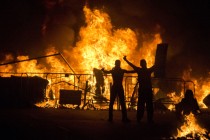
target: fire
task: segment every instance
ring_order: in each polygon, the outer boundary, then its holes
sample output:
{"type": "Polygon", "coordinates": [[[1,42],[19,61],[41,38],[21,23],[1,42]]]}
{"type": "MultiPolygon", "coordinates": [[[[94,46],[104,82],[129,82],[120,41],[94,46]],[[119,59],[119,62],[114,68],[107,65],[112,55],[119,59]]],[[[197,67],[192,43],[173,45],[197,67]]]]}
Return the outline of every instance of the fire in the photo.
{"type": "Polygon", "coordinates": [[[197,121],[195,117],[191,112],[188,116],[187,114],[184,119],[185,119],[185,121],[183,125],[179,128],[177,130],[178,133],[177,136],[174,137],[179,138],[184,137],[188,138],[188,137],[192,139],[193,137],[193,139],[198,138],[203,140],[207,140],[206,136],[207,132],[207,130],[201,127],[197,124],[197,121]]]}
{"type": "MultiPolygon", "coordinates": [[[[48,57],[47,56],[46,61],[50,68],[50,72],[69,72],[71,71],[64,62],[64,60],[63,62],[60,58],[59,60],[60,57],[48,57]]],[[[49,46],[49,47],[46,51],[46,55],[55,54],[59,52],[52,46],[49,46]]]]}
{"type": "MultiPolygon", "coordinates": [[[[92,74],[94,68],[101,69],[101,68],[110,69],[114,66],[115,59],[120,59],[122,63],[122,68],[131,69],[122,59],[125,55],[133,62],[138,66],[139,64],[139,60],[143,58],[147,60],[148,66],[152,66],[154,64],[156,48],[158,44],[162,42],[160,34],[155,34],[149,37],[148,39],[148,35],[143,36],[144,40],[141,47],[138,45],[136,32],[128,28],[120,29],[114,28],[111,23],[111,20],[108,14],[99,9],[91,10],[86,5],[83,9],[85,16],[86,26],[81,27],[79,34],[81,39],[76,43],[76,46],[64,51],[66,56],[68,57],[68,61],[71,63],[74,68],[78,68],[75,70],[80,73],[88,73],[92,74]]],[[[109,79],[105,79],[105,92],[104,96],[109,97],[109,83],[110,83],[109,79]]],[[[96,83],[92,83],[93,86],[96,83]]]]}
{"type": "Polygon", "coordinates": [[[181,96],[177,96],[175,92],[173,92],[166,95],[175,103],[173,104],[175,104],[179,103],[184,96],[182,92],[181,96]]]}
{"type": "MultiPolygon", "coordinates": [[[[103,68],[107,69],[111,69],[114,65],[115,60],[118,59],[122,60],[122,67],[126,69],[132,69],[121,59],[126,55],[129,60],[138,66],[140,59],[146,59],[149,67],[153,65],[155,60],[155,55],[157,44],[162,43],[161,35],[159,33],[151,34],[144,34],[138,30],[133,30],[129,28],[118,29],[112,25],[110,16],[105,12],[101,9],[96,9],[92,10],[88,7],[84,6],[83,10],[85,17],[85,25],[80,28],[79,35],[80,40],[76,44],[75,46],[70,46],[66,49],[60,50],[56,48],[51,45],[45,50],[47,55],[56,53],[60,52],[64,55],[66,59],[73,69],[76,74],[93,74],[93,69],[95,68],[99,69],[103,68]],[[142,42],[138,42],[138,38],[141,38],[142,42]]],[[[62,59],[58,57],[49,57],[44,61],[39,61],[35,60],[18,63],[14,65],[1,65],[1,76],[8,76],[7,74],[3,74],[3,72],[35,73],[68,72],[72,73],[72,68],[71,70],[62,59]]],[[[195,83],[196,87],[195,97],[197,98],[200,105],[206,108],[206,106],[203,102],[203,100],[210,92],[209,86],[209,81],[205,80],[196,81],[194,78],[193,82],[195,83]]],[[[174,93],[169,93],[168,96],[176,103],[180,101],[183,96],[178,96],[174,93]]],[[[73,76],[68,77],[63,77],[62,80],[71,83],[76,83],[76,86],[81,86],[75,80],[73,76]]],[[[186,73],[185,71],[183,78],[186,80],[193,79],[191,76],[192,69],[189,69],[186,73]]],[[[7,54],[3,63],[9,62],[16,60],[11,54],[7,54]]],[[[18,56],[16,59],[21,60],[28,59],[30,56],[18,56]]],[[[105,86],[107,90],[109,87],[109,81],[105,80],[105,86]]],[[[90,81],[91,86],[95,86],[95,81],[90,81]]],[[[57,86],[54,90],[58,92],[61,87],[57,86]]],[[[51,83],[55,83],[55,81],[48,79],[51,83]]],[[[108,90],[105,91],[109,92],[108,90]]]]}
{"type": "MultiPolygon", "coordinates": [[[[109,15],[101,9],[96,9],[92,10],[86,6],[84,6],[83,11],[85,16],[85,20],[86,24],[80,28],[79,35],[80,40],[77,42],[75,46],[69,46],[67,49],[61,50],[54,48],[51,44],[46,51],[46,55],[52,54],[60,52],[64,54],[65,57],[77,74],[93,74],[93,68],[102,69],[100,68],[111,69],[114,65],[114,61],[118,59],[122,60],[122,67],[126,69],[131,69],[122,59],[125,54],[128,58],[128,59],[138,66],[139,64],[139,60],[144,58],[147,62],[149,67],[153,65],[155,60],[155,55],[157,44],[162,42],[161,36],[159,33],[151,34],[144,34],[137,31],[133,31],[132,29],[128,28],[119,29],[112,26],[111,20],[109,15]],[[138,37],[142,38],[143,42],[138,42],[138,37]]],[[[35,60],[20,63],[13,65],[1,65],[1,72],[35,73],[54,72],[72,72],[63,60],[57,57],[48,57],[43,64],[35,60]]],[[[206,107],[202,100],[210,93],[209,84],[208,80],[199,85],[197,80],[193,80],[196,85],[196,89],[195,96],[202,107],[206,107]]],[[[16,60],[11,54],[7,54],[3,63],[8,62],[16,60]]],[[[73,83],[75,79],[72,77],[64,77],[63,80],[67,80],[68,82],[73,83]]],[[[16,59],[21,60],[28,59],[30,56],[18,56],[16,59]]],[[[184,78],[187,79],[191,78],[190,73],[192,69],[185,74],[184,78]]],[[[177,101],[183,97],[175,97],[175,94],[171,94],[171,98],[177,101]]],[[[105,80],[105,84],[106,90],[109,86],[109,82],[105,80]]],[[[94,85],[95,83],[90,81],[89,84],[94,85]]],[[[1,76],[9,76],[7,75],[1,73],[1,76]]],[[[53,81],[49,82],[53,84],[53,81]]]]}
{"type": "Polygon", "coordinates": [[[192,69],[189,67],[188,69],[184,71],[183,75],[183,79],[186,81],[190,81],[192,82],[188,84],[185,86],[189,89],[192,89],[194,91],[195,89],[195,91],[194,95],[197,100],[200,107],[203,108],[208,108],[203,102],[203,101],[205,98],[206,97],[210,94],[210,82],[208,78],[203,78],[195,79],[195,78],[191,76],[192,69]],[[192,84],[193,83],[195,84],[192,84]]]}
{"type": "MultiPolygon", "coordinates": [[[[131,69],[122,59],[125,54],[128,58],[128,59],[138,66],[140,59],[146,59],[149,67],[153,65],[155,60],[155,55],[157,44],[163,42],[159,33],[151,34],[140,34],[143,39],[142,43],[138,43],[138,33],[129,28],[118,29],[112,26],[111,20],[108,14],[102,10],[96,9],[92,10],[85,6],[84,6],[83,10],[85,17],[85,26],[81,27],[79,32],[79,36],[80,40],[76,44],[75,46],[69,46],[67,49],[61,50],[50,45],[46,51],[46,55],[52,54],[60,52],[63,54],[68,62],[74,70],[75,74],[93,74],[93,69],[95,68],[99,69],[103,68],[107,69],[111,69],[114,65],[115,60],[118,59],[122,60],[122,68],[131,69]]],[[[34,60],[18,63],[9,67],[10,65],[7,66],[9,70],[20,73],[26,72],[27,73],[58,73],[73,72],[60,57],[48,57],[43,61],[34,60]]],[[[50,85],[57,82],[57,76],[51,77],[49,88],[53,88],[53,92],[55,93],[55,98],[58,98],[58,93],[60,88],[67,87],[65,83],[76,83],[75,87],[76,86],[81,86],[84,90],[84,83],[82,84],[75,82],[74,76],[67,77],[63,77],[63,74],[60,79],[61,80],[66,82],[61,85],[50,85]]],[[[30,56],[18,56],[16,60],[21,60],[28,59],[30,56]]],[[[109,87],[109,82],[105,80],[105,84],[106,89],[110,88],[109,87]]],[[[95,83],[90,81],[89,84],[94,85],[95,83]]],[[[109,93],[109,90],[105,91],[109,93]]],[[[47,93],[49,90],[47,88],[47,93]]],[[[45,79],[44,75],[42,75],[45,79]]]]}
{"type": "Polygon", "coordinates": [[[205,79],[201,79],[199,82],[196,80],[194,80],[194,83],[196,83],[196,90],[195,97],[197,98],[199,105],[203,108],[208,108],[203,102],[204,99],[206,99],[204,98],[210,94],[210,81],[207,80],[209,79],[203,80],[205,79]],[[201,84],[198,84],[199,83],[201,84]]]}
{"type": "Polygon", "coordinates": [[[174,92],[170,93],[169,94],[168,92],[167,97],[171,98],[170,99],[173,103],[174,104],[170,104],[167,108],[172,111],[175,110],[175,104],[179,103],[184,96],[183,92],[182,91],[180,96],[179,96],[174,92]]]}
{"type": "MultiPolygon", "coordinates": [[[[101,69],[103,67],[106,69],[111,69],[114,65],[114,61],[117,59],[123,60],[122,59],[125,55],[138,65],[141,57],[147,60],[149,66],[154,64],[154,56],[157,44],[162,42],[161,38],[159,34],[155,34],[152,40],[148,41],[144,41],[142,48],[138,49],[137,35],[134,31],[128,28],[122,29],[116,29],[112,27],[110,16],[106,13],[97,9],[92,11],[86,6],[83,8],[86,20],[86,26],[81,27],[80,32],[80,41],[77,42],[76,47],[74,47],[73,52],[75,54],[73,57],[69,57],[70,62],[72,60],[79,61],[75,67],[78,67],[87,73],[92,73],[93,68],[97,68],[101,69]]],[[[66,51],[66,56],[71,56],[72,52],[66,51]]],[[[126,68],[127,66],[122,60],[122,67],[126,68]]]]}
{"type": "MultiPolygon", "coordinates": [[[[42,66],[37,64],[37,60],[30,60],[32,61],[27,61],[20,63],[17,64],[17,71],[18,73],[25,72],[30,73],[34,72],[32,73],[37,73],[45,71],[44,67],[42,70],[42,66]]],[[[27,56],[18,56],[17,59],[20,60],[25,60],[30,58],[27,56]]]]}
{"type": "MultiPolygon", "coordinates": [[[[114,66],[114,61],[117,59],[123,60],[122,59],[125,54],[132,61],[137,65],[139,65],[139,61],[142,57],[148,61],[148,66],[154,65],[154,60],[157,44],[163,42],[159,33],[150,35],[142,35],[144,40],[142,43],[142,46],[139,46],[137,40],[137,33],[129,28],[121,29],[114,28],[111,23],[111,20],[108,14],[99,9],[91,10],[85,5],[83,9],[85,17],[86,26],[81,27],[79,34],[80,40],[76,44],[76,46],[71,46],[67,49],[58,51],[59,50],[51,45],[46,51],[46,55],[55,53],[62,52],[72,66],[76,71],[76,73],[92,73],[93,68],[103,68],[109,69],[114,66]]],[[[49,57],[45,65],[38,64],[36,60],[25,62],[21,62],[24,64],[18,64],[17,72],[22,72],[70,72],[68,66],[60,59],[53,57],[49,57]]],[[[17,59],[20,60],[28,59],[30,56],[18,56],[17,59]]],[[[127,64],[122,61],[122,67],[127,68],[127,64]]]]}
{"type": "MultiPolygon", "coordinates": [[[[13,71],[13,66],[11,65],[3,65],[2,67],[1,65],[1,69],[2,71],[0,72],[9,72],[13,71]]],[[[10,54],[6,54],[5,57],[4,63],[9,62],[14,60],[14,57],[10,54]]],[[[8,75],[2,74],[1,75],[1,76],[5,77],[8,75]]]]}

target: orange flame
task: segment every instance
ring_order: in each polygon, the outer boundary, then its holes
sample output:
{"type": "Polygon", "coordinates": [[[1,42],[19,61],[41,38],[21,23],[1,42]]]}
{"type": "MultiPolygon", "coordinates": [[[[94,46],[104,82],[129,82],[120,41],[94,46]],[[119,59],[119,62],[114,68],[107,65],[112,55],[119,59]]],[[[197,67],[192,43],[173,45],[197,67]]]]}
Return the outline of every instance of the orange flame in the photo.
{"type": "MultiPolygon", "coordinates": [[[[132,30],[128,28],[124,29],[113,29],[110,18],[107,13],[101,11],[96,9],[92,11],[86,6],[83,8],[86,20],[86,25],[80,29],[80,35],[81,41],[77,42],[76,46],[72,52],[65,51],[67,56],[74,54],[74,56],[69,58],[70,62],[72,60],[79,61],[75,67],[78,67],[84,71],[88,72],[92,72],[93,68],[99,68],[105,67],[103,68],[109,69],[114,66],[114,60],[118,59],[122,60],[123,56],[126,55],[134,61],[139,63],[140,58],[144,58],[148,61],[148,65],[151,66],[154,62],[154,56],[157,44],[162,42],[159,34],[155,34],[153,40],[143,42],[143,45],[141,49],[138,49],[137,37],[136,33],[132,30]]],[[[122,62],[122,67],[127,67],[123,61],[122,62]]]]}
{"type": "MultiPolygon", "coordinates": [[[[155,55],[157,44],[161,43],[162,41],[160,34],[156,34],[142,35],[143,40],[142,45],[138,45],[138,39],[137,33],[130,29],[129,28],[119,29],[113,27],[109,15],[101,10],[96,9],[94,10],[89,9],[86,5],[83,9],[84,12],[86,24],[85,26],[81,27],[79,34],[80,40],[76,44],[76,46],[70,46],[66,49],[61,51],[69,63],[74,69],[77,74],[93,74],[93,68],[101,69],[103,67],[106,69],[111,69],[114,65],[115,60],[118,59],[122,60],[122,58],[126,55],[132,62],[138,66],[140,59],[146,59],[149,67],[153,65],[155,60],[155,55]]],[[[17,72],[66,72],[70,72],[66,64],[60,59],[56,57],[47,57],[46,60],[46,64],[42,65],[36,60],[21,63],[17,64],[17,72]]],[[[59,50],[51,46],[47,50],[47,55],[57,53],[59,50]]],[[[122,68],[130,68],[123,60],[122,63],[122,68]]],[[[19,56],[18,59],[19,60],[27,59],[29,56],[19,56]]],[[[61,86],[56,86],[54,90],[57,92],[61,86]]],[[[69,78],[63,78],[63,79],[71,81],[71,77],[69,78]]],[[[105,81],[107,87],[109,87],[109,82],[105,81]]]]}
{"type": "Polygon", "coordinates": [[[206,97],[210,94],[210,81],[207,79],[201,79],[200,81],[199,79],[199,83],[197,80],[194,80],[194,83],[196,83],[196,87],[195,87],[196,89],[195,96],[198,101],[199,105],[203,108],[208,108],[203,101],[205,98],[206,97]]]}
{"type": "Polygon", "coordinates": [[[198,135],[200,139],[207,140],[207,139],[205,135],[207,132],[207,130],[203,128],[200,127],[197,123],[197,121],[195,117],[191,112],[188,116],[187,114],[184,119],[185,119],[185,121],[183,125],[179,128],[177,130],[178,134],[177,134],[176,138],[185,137],[187,137],[187,135],[191,134],[193,139],[197,137],[198,135]]]}
{"type": "Polygon", "coordinates": [[[203,78],[195,79],[195,78],[191,76],[192,69],[190,67],[189,69],[184,71],[183,75],[183,79],[187,81],[192,81],[191,83],[191,84],[187,84],[186,87],[193,90],[193,91],[195,90],[194,96],[197,100],[200,107],[203,108],[208,108],[203,101],[205,98],[206,97],[210,94],[210,82],[208,78],[203,78]],[[194,83],[193,85],[192,82],[194,83]]]}

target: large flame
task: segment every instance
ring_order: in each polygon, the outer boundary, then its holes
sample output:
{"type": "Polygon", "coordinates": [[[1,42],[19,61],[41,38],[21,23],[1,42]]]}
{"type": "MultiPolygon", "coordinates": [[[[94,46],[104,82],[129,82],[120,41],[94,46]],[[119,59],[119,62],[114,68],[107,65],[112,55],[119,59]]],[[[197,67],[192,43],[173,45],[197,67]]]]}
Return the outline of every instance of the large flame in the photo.
{"type": "MultiPolygon", "coordinates": [[[[78,61],[77,66],[74,61],[73,64],[81,69],[87,73],[92,72],[93,68],[99,68],[105,67],[103,68],[109,69],[114,66],[114,61],[119,58],[121,61],[124,55],[128,56],[136,65],[139,65],[140,58],[144,58],[148,61],[148,65],[151,66],[154,62],[154,55],[156,50],[157,44],[162,42],[161,38],[159,34],[154,34],[153,39],[149,40],[149,41],[145,39],[142,49],[138,49],[137,35],[134,31],[128,28],[122,29],[117,29],[112,27],[111,21],[109,15],[106,13],[97,9],[91,11],[86,5],[83,10],[84,10],[86,25],[80,29],[80,41],[77,42],[76,47],[74,47],[73,52],[67,50],[65,55],[69,56],[69,61],[73,60],[77,62],[78,61]],[[72,56],[70,55],[75,54],[72,56]]],[[[126,68],[127,66],[122,61],[122,67],[126,68]]]]}
{"type": "MultiPolygon", "coordinates": [[[[134,64],[139,65],[139,61],[142,57],[148,61],[148,66],[152,66],[154,63],[155,53],[157,45],[162,42],[160,34],[153,34],[148,37],[145,34],[144,40],[141,44],[143,45],[139,47],[137,40],[137,35],[134,31],[129,28],[120,29],[114,28],[111,23],[111,20],[108,14],[104,12],[97,9],[93,10],[89,9],[86,5],[83,10],[84,10],[86,25],[80,28],[79,36],[80,40],[76,44],[76,46],[71,46],[67,49],[59,51],[51,45],[46,51],[46,55],[53,54],[53,53],[62,52],[72,66],[76,71],[76,73],[92,73],[93,68],[103,68],[109,69],[114,66],[114,61],[117,59],[123,60],[122,59],[125,54],[134,64]]],[[[46,67],[46,64],[42,65],[35,60],[26,62],[21,62],[24,64],[17,64],[18,66],[17,70],[12,70],[15,72],[63,72],[68,72],[69,70],[68,66],[60,59],[53,57],[49,57],[46,62],[48,67],[46,67]]],[[[18,56],[16,60],[21,60],[28,59],[30,56],[18,56]]],[[[122,67],[126,68],[129,66],[122,61],[122,67]]],[[[8,67],[6,71],[10,72],[11,68],[9,68],[9,65],[5,65],[8,67]]],[[[7,60],[5,58],[5,62],[10,58],[7,58],[7,60]]],[[[17,69],[14,66],[13,69],[17,69]]]]}

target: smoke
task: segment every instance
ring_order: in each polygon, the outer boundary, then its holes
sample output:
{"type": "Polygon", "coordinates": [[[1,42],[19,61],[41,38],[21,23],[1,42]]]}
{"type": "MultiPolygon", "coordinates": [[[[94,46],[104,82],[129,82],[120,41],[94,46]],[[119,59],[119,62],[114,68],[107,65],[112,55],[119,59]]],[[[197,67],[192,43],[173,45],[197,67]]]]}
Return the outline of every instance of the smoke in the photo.
{"type": "Polygon", "coordinates": [[[59,0],[54,1],[50,0],[44,0],[44,5],[46,9],[45,19],[42,26],[42,32],[43,38],[46,44],[47,45],[51,44],[58,48],[62,50],[69,46],[73,46],[75,43],[77,39],[78,33],[80,27],[84,22],[82,18],[83,18],[82,9],[85,4],[84,1],[76,2],[78,1],[73,0],[69,1],[59,0]]]}

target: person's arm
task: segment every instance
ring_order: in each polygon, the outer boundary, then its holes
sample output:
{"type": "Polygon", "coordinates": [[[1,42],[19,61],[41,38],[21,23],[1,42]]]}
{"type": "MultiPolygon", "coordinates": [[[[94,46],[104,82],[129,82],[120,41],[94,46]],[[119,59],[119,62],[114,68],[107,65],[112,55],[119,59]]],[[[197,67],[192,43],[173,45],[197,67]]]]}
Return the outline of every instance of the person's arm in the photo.
{"type": "Polygon", "coordinates": [[[109,70],[104,70],[104,68],[100,69],[104,72],[102,73],[109,74],[111,73],[111,70],[107,71],[109,70]]]}
{"type": "Polygon", "coordinates": [[[154,72],[157,68],[156,64],[155,66],[154,64],[153,66],[149,68],[151,72],[154,72]]]}
{"type": "Polygon", "coordinates": [[[123,57],[123,58],[136,72],[138,68],[139,67],[137,67],[133,64],[127,60],[126,56],[123,57]]]}

